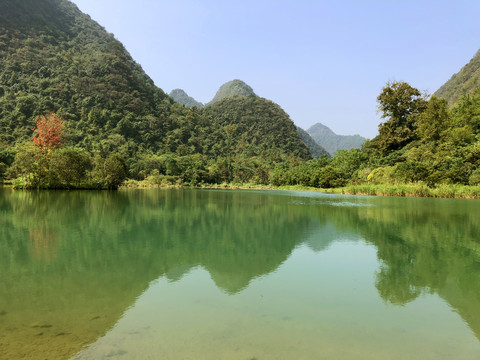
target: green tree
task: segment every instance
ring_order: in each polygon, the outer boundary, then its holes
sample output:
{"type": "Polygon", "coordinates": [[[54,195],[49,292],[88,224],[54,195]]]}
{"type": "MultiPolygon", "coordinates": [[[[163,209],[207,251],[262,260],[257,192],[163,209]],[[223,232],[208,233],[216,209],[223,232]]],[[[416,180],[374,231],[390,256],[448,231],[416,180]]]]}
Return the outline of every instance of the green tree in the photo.
{"type": "Polygon", "coordinates": [[[424,111],[417,116],[416,121],[416,131],[419,137],[422,142],[439,141],[442,137],[443,132],[450,126],[450,120],[447,101],[444,99],[438,98],[434,95],[427,103],[424,111]]]}
{"type": "Polygon", "coordinates": [[[45,185],[47,175],[48,165],[45,156],[39,152],[36,146],[31,142],[27,142],[17,146],[17,152],[15,156],[14,161],[8,172],[8,177],[13,178],[20,178],[23,188],[31,188],[40,187],[41,185],[45,185]]]}
{"type": "Polygon", "coordinates": [[[126,167],[125,162],[118,154],[112,154],[107,157],[103,163],[102,173],[105,186],[109,189],[117,189],[120,184],[126,179],[127,175],[126,167]]]}
{"type": "Polygon", "coordinates": [[[50,170],[59,182],[69,186],[73,184],[78,184],[86,178],[86,173],[91,164],[90,157],[86,151],[77,148],[67,147],[53,152],[50,158],[50,170]]]}
{"type": "Polygon", "coordinates": [[[377,97],[379,111],[382,113],[382,118],[387,120],[379,125],[379,134],[374,140],[377,147],[385,154],[391,151],[400,149],[415,138],[415,117],[425,109],[426,101],[418,89],[411,87],[407,82],[388,82],[382,90],[381,94],[377,97]]]}

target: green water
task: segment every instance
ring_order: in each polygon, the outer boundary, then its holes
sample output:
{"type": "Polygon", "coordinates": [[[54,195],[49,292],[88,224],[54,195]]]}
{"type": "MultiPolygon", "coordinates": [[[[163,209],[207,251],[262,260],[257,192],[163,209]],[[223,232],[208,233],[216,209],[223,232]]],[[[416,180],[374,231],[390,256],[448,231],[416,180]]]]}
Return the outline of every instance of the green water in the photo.
{"type": "Polygon", "coordinates": [[[16,192],[0,188],[0,359],[100,359],[231,360],[332,359],[480,359],[480,201],[355,197],[302,192],[251,191],[161,190],[104,192],[16,192]]]}

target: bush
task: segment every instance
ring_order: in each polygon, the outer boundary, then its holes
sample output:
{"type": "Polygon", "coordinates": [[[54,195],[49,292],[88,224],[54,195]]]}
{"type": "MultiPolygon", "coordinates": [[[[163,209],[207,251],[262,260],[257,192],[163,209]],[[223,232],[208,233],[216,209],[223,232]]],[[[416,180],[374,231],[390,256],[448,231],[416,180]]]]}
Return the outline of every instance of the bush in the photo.
{"type": "Polygon", "coordinates": [[[52,153],[49,163],[52,176],[61,184],[65,184],[68,187],[75,183],[77,185],[86,178],[86,172],[91,166],[91,161],[87,152],[83,150],[75,148],[63,148],[52,153]]]}
{"type": "Polygon", "coordinates": [[[124,160],[118,154],[112,154],[107,157],[103,163],[102,169],[101,174],[102,172],[103,181],[105,185],[108,189],[117,189],[120,184],[126,179],[127,175],[126,166],[124,160]]]}
{"type": "Polygon", "coordinates": [[[479,185],[480,185],[480,168],[474,170],[470,176],[469,179],[469,185],[474,185],[472,186],[479,185]]]}

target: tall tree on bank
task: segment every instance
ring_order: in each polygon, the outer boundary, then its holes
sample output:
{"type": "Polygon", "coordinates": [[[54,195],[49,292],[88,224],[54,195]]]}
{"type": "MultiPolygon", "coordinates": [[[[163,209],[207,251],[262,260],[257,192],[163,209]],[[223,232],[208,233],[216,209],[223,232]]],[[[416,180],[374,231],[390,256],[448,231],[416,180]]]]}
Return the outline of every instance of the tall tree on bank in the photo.
{"type": "Polygon", "coordinates": [[[382,90],[380,94],[377,98],[379,111],[382,113],[382,118],[387,120],[379,125],[379,134],[373,141],[374,145],[385,154],[391,151],[397,150],[403,147],[415,138],[415,117],[425,109],[427,102],[418,89],[411,87],[407,82],[388,82],[382,90]]]}

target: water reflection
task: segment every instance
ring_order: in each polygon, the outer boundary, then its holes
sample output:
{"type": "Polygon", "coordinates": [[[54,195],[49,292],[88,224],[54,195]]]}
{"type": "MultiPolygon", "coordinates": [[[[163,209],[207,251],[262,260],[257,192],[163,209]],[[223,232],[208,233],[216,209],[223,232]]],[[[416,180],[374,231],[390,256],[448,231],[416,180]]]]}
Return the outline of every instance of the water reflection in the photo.
{"type": "Polygon", "coordinates": [[[218,288],[230,295],[239,294],[253,279],[273,272],[303,243],[316,252],[327,250],[335,241],[366,241],[376,246],[380,265],[377,272],[375,285],[385,302],[403,306],[424,293],[436,293],[448,302],[461,316],[480,340],[480,266],[479,225],[480,203],[472,201],[455,201],[353,197],[289,193],[160,190],[124,192],[0,192],[0,357],[40,359],[51,358],[68,358],[106,333],[146,289],[153,280],[163,277],[173,282],[180,280],[194,268],[201,267],[207,271],[218,288]]]}

